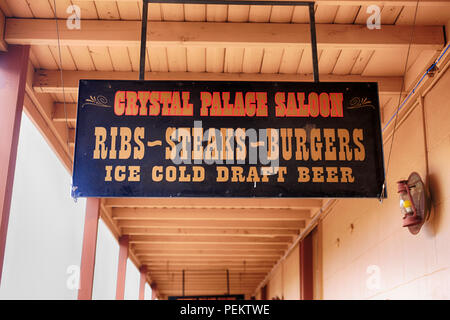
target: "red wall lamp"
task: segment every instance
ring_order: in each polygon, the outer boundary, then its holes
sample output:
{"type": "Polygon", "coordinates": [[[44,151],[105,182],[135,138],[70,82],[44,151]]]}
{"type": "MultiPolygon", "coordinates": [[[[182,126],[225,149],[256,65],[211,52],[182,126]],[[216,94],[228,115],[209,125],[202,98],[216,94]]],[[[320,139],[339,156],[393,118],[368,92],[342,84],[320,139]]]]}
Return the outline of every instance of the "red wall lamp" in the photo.
{"type": "Polygon", "coordinates": [[[412,234],[418,234],[423,224],[428,220],[430,211],[430,199],[424,183],[418,173],[414,172],[409,175],[408,180],[401,180],[397,182],[398,186],[398,191],[400,199],[400,208],[403,215],[403,227],[407,227],[412,234]]]}

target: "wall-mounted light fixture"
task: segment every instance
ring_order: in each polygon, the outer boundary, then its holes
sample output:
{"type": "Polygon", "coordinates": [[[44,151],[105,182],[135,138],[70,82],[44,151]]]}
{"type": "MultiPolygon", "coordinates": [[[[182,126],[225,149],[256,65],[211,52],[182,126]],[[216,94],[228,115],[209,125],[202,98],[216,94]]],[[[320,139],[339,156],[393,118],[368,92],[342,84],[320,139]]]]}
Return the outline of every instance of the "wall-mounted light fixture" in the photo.
{"type": "Polygon", "coordinates": [[[401,180],[397,182],[398,186],[398,191],[400,199],[400,208],[403,215],[403,227],[407,227],[412,234],[417,234],[420,230],[422,226],[429,217],[430,207],[429,197],[424,184],[419,174],[415,172],[412,172],[407,180],[401,180]]]}

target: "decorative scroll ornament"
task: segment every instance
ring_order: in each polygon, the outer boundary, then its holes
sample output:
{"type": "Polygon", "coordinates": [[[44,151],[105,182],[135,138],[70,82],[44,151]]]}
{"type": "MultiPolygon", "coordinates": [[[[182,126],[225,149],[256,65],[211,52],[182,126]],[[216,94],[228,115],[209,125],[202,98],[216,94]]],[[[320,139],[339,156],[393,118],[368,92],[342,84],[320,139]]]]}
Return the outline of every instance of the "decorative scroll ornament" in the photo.
{"type": "Polygon", "coordinates": [[[86,98],[84,105],[83,103],[82,108],[88,105],[93,106],[99,107],[103,107],[108,108],[112,106],[108,105],[108,99],[102,95],[98,95],[100,96],[90,96],[87,100],[86,98]]]}
{"type": "Polygon", "coordinates": [[[351,99],[349,103],[348,109],[357,109],[361,108],[368,107],[375,109],[375,106],[373,105],[371,100],[370,100],[366,97],[355,97],[351,99]]]}

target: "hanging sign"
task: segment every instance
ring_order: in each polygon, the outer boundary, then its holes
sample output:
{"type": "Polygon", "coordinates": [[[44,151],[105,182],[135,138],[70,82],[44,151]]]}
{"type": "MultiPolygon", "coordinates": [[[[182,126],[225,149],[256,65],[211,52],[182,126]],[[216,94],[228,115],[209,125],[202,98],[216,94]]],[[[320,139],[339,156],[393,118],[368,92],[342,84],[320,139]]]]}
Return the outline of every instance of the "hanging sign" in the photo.
{"type": "Polygon", "coordinates": [[[80,80],[79,91],[73,182],[73,197],[334,197],[380,197],[384,179],[383,156],[377,83],[229,82],[142,81],[80,80]]]}

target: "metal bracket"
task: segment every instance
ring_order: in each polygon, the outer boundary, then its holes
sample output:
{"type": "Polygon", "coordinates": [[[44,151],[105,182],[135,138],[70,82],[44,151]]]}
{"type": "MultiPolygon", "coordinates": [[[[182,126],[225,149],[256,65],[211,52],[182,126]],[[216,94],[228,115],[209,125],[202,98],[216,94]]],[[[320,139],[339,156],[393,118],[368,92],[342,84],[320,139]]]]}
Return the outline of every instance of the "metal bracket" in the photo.
{"type": "Polygon", "coordinates": [[[265,1],[257,0],[253,1],[249,0],[143,0],[141,40],[140,59],[139,80],[145,80],[145,72],[146,50],[147,41],[148,21],[148,3],[160,3],[183,4],[197,4],[220,5],[242,5],[285,6],[308,6],[309,8],[310,27],[311,45],[314,82],[319,83],[318,59],[317,48],[316,30],[314,6],[315,2],[301,1],[265,1]]]}

